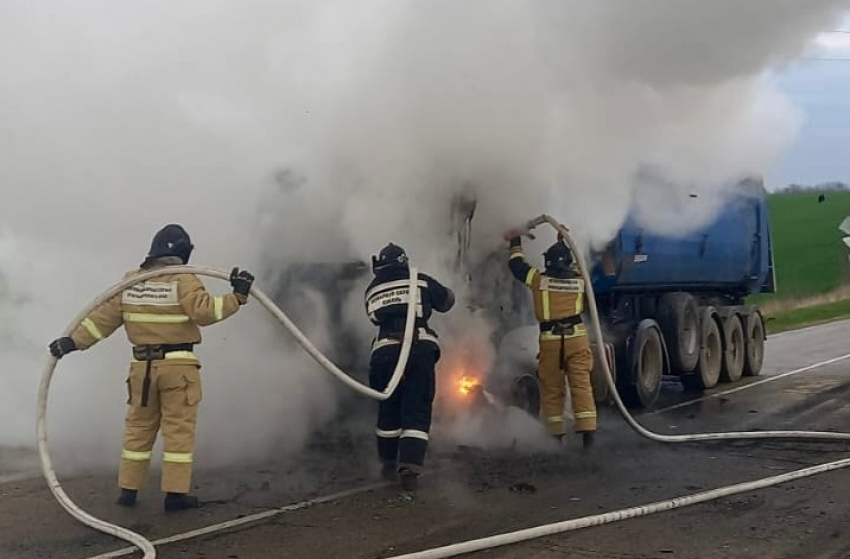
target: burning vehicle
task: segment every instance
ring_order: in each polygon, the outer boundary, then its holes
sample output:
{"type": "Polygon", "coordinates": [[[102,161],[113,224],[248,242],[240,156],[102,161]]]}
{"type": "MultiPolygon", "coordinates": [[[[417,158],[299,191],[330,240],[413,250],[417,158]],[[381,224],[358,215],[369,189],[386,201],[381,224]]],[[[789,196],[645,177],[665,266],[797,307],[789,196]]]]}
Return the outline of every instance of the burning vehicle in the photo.
{"type": "MultiPolygon", "coordinates": [[[[759,308],[746,302],[747,295],[776,291],[766,191],[760,179],[749,179],[739,182],[715,219],[687,235],[669,236],[646,230],[632,214],[604,249],[591,254],[588,263],[605,340],[601,342],[620,395],[629,407],[650,408],[657,401],[664,376],[677,378],[686,389],[701,390],[760,374],[764,356],[765,326],[759,308]]],[[[485,334],[472,328],[459,333],[441,332],[442,357],[438,367],[437,412],[449,413],[472,406],[515,406],[536,417],[540,407],[536,359],[538,331],[527,290],[508,273],[506,248],[496,242],[488,255],[471,264],[469,252],[476,199],[457,195],[452,204],[451,235],[456,243],[455,269],[464,280],[462,291],[472,317],[490,328],[485,334]],[[489,346],[495,357],[482,354],[479,343],[468,343],[469,335],[489,346]]],[[[368,263],[354,261],[291,265],[279,277],[277,299],[300,325],[314,321],[317,297],[334,325],[333,339],[322,347],[336,363],[364,381],[371,338],[362,330],[362,319],[346,324],[345,304],[359,301],[370,274],[368,263]]],[[[611,397],[601,364],[595,358],[592,382],[596,403],[603,403],[611,397]]],[[[590,331],[591,346],[599,343],[590,331]]],[[[695,195],[689,203],[701,203],[695,195]]]]}
{"type": "MultiPolygon", "coordinates": [[[[435,417],[450,418],[476,409],[518,407],[536,418],[540,407],[540,396],[536,371],[537,326],[528,294],[509,274],[506,248],[498,245],[476,265],[470,264],[469,251],[476,201],[459,195],[452,203],[453,224],[450,233],[456,243],[455,272],[466,281],[464,286],[451,286],[464,294],[468,312],[475,318],[477,324],[488,324],[489,330],[470,339],[468,330],[461,336],[440,330],[441,358],[437,365],[438,391],[435,403],[435,417]]],[[[299,325],[306,325],[305,332],[338,366],[362,382],[367,382],[371,336],[364,333],[364,317],[355,312],[345,313],[347,307],[361,302],[363,291],[371,278],[371,269],[366,261],[353,260],[344,262],[314,262],[293,264],[275,272],[272,284],[277,288],[269,293],[299,325]],[[316,308],[325,309],[325,322],[334,325],[332,336],[323,343],[310,334],[309,325],[316,323],[316,308]]],[[[594,367],[594,391],[598,402],[604,401],[609,393],[599,364],[594,367]]]]}

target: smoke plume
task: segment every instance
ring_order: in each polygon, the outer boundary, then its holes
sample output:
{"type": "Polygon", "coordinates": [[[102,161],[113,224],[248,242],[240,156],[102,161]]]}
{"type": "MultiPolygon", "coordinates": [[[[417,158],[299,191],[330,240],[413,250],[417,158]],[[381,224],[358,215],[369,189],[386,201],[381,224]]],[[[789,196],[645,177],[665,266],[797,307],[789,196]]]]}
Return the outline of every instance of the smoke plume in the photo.
{"type": "MultiPolygon", "coordinates": [[[[836,20],[847,1],[801,0],[464,1],[362,0],[226,2],[222,0],[130,3],[7,0],[0,7],[0,223],[4,231],[0,241],[0,445],[33,445],[35,393],[47,345],[84,304],[142,261],[153,233],[167,222],[183,223],[198,247],[192,263],[263,270],[258,286],[271,290],[281,271],[298,262],[366,261],[390,240],[406,247],[416,265],[462,292],[462,280],[454,268],[456,249],[450,201],[460,193],[477,200],[469,258],[475,263],[500,246],[502,231],[546,211],[569,224],[584,246],[606,242],[641,198],[662,201],[643,215],[661,228],[695,190],[702,210],[688,213],[690,225],[710,219],[731,184],[742,176],[766,170],[791,142],[803,117],[766,74],[801,53],[813,36],[836,20]],[[658,182],[636,180],[649,167],[658,182]]],[[[335,411],[341,388],[281,334],[254,303],[225,323],[206,329],[202,349],[205,400],[201,407],[198,456],[224,462],[265,452],[271,440],[294,452],[335,411]]],[[[87,353],[71,355],[60,363],[51,398],[51,431],[56,449],[85,461],[115,460],[120,443],[128,347],[121,333],[87,353]]],[[[321,298],[301,300],[314,317],[305,328],[325,349],[334,348],[341,328],[354,329],[357,341],[367,345],[372,332],[362,309],[362,277],[335,320],[321,298]]],[[[463,331],[490,332],[461,300],[456,310],[434,323],[449,345],[463,346],[463,331]]],[[[496,351],[485,347],[472,353],[489,368],[496,351]]],[[[527,252],[537,254],[551,239],[545,231],[527,252]]],[[[209,281],[211,291],[224,292],[229,286],[209,281]]]]}

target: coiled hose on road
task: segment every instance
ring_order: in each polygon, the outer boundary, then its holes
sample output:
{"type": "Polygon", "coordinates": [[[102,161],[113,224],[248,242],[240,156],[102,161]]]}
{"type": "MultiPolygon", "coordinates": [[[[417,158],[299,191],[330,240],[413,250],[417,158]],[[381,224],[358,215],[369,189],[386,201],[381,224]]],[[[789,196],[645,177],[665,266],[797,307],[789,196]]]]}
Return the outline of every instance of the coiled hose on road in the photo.
{"type": "MultiPolygon", "coordinates": [[[[417,269],[411,266],[409,287],[410,297],[399,359],[387,387],[381,392],[364,385],[341,370],[314,346],[281,309],[265,293],[253,286],[250,293],[273,316],[282,323],[311,356],[342,382],[359,393],[376,400],[386,400],[394,393],[402,377],[412,345],[416,305],[418,294],[417,269]]],[[[137,533],[94,517],[79,508],[64,491],[57,478],[51,462],[47,441],[47,407],[49,388],[58,360],[51,355],[42,375],[38,394],[37,421],[38,449],[44,476],[53,495],[69,514],[87,526],[121,539],[139,548],[144,554],[143,559],[155,559],[157,553],[152,543],[137,533]]],[[[75,318],[62,335],[71,336],[74,331],[92,311],[125,289],[143,281],[164,275],[191,273],[229,281],[229,273],[211,268],[187,266],[172,266],[147,272],[117,283],[95,299],[75,318]]]]}
{"type": "MultiPolygon", "coordinates": [[[[527,529],[394,557],[390,559],[433,559],[450,557],[587,527],[599,525],[716,499],[850,466],[850,458],[784,474],[656,503],[527,529]]],[[[598,357],[603,365],[608,386],[618,408],[628,425],[640,435],[651,440],[670,443],[744,439],[812,439],[834,441],[850,441],[850,433],[803,431],[772,431],[705,433],[678,435],[666,435],[653,432],[640,425],[632,416],[620,398],[604,352],[603,338],[591,280],[581,252],[576,247],[567,229],[551,217],[545,214],[526,224],[526,231],[546,222],[562,235],[576,257],[588,291],[588,298],[598,357]]],[[[46,423],[46,408],[49,385],[57,360],[51,357],[42,377],[38,405],[38,440],[43,472],[53,494],[63,507],[75,518],[93,528],[131,543],[144,552],[144,559],[153,559],[157,556],[154,547],[147,539],[129,530],[92,517],[77,507],[63,491],[51,466],[47,445],[46,423]]],[[[280,321],[313,358],[338,379],[361,394],[380,400],[388,398],[397,386],[408,357],[412,338],[415,300],[409,306],[401,355],[392,379],[382,393],[365,386],[343,372],[322,354],[270,298],[255,287],[250,292],[272,315],[280,321]]],[[[179,273],[192,273],[229,281],[229,274],[216,269],[185,266],[152,271],[115,285],[92,302],[75,320],[64,335],[69,335],[95,307],[131,285],[161,275],[179,273]]],[[[410,294],[417,294],[415,269],[411,268],[410,294]]]]}

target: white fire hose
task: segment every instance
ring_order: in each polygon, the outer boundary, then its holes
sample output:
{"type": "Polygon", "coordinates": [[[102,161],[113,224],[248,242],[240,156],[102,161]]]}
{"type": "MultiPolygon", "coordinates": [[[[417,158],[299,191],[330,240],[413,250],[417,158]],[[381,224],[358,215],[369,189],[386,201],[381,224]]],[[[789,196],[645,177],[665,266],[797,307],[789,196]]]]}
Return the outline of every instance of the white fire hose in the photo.
{"type": "MultiPolygon", "coordinates": [[[[850,466],[849,458],[771,477],[659,502],[478,539],[394,557],[389,559],[434,559],[455,556],[541,537],[655,513],[758,489],[850,466]]],[[[604,351],[603,338],[591,280],[582,255],[573,242],[566,228],[547,214],[526,224],[525,232],[543,223],[548,223],[562,235],[577,259],[587,290],[596,348],[611,393],[620,412],[628,424],[640,435],[652,440],[671,443],[717,440],[780,438],[850,441],[850,433],[803,431],[760,431],[666,435],[653,432],[640,425],[631,415],[620,397],[604,351]]],[[[63,491],[52,468],[47,446],[46,409],[49,385],[57,362],[52,356],[43,372],[38,399],[38,442],[43,472],[55,497],[72,516],[88,526],[127,541],[143,551],[145,559],[153,559],[157,556],[154,547],[147,539],[129,530],[92,517],[77,507],[63,491]]],[[[401,354],[392,378],[382,393],[362,384],[340,370],[313,345],[278,306],[255,286],[250,292],[274,317],[278,319],[314,359],[345,384],[362,394],[380,401],[388,398],[398,385],[411,349],[416,300],[410,299],[401,354]]],[[[192,273],[229,281],[229,274],[218,269],[183,266],[152,271],[118,283],[96,299],[82,311],[63,335],[69,335],[94,308],[133,284],[165,274],[192,273]]],[[[416,292],[416,270],[411,268],[410,292],[412,298],[416,292]]]]}
{"type": "MultiPolygon", "coordinates": [[[[281,322],[310,355],[339,380],[359,393],[376,400],[386,400],[394,393],[402,377],[412,345],[416,306],[418,294],[417,269],[410,266],[409,301],[402,344],[399,359],[387,387],[381,392],[361,383],[341,370],[315,347],[280,308],[265,293],[253,286],[250,293],[271,314],[281,322]]],[[[90,527],[128,542],[142,550],[145,559],[155,559],[156,553],[153,544],[142,536],[129,530],[96,518],[81,510],[66,494],[58,481],[51,462],[47,441],[46,415],[49,388],[58,360],[51,355],[42,375],[38,395],[37,420],[37,431],[38,447],[42,470],[52,494],[71,516],[90,527]]],[[[190,273],[229,281],[229,273],[211,268],[187,266],[171,266],[144,273],[117,283],[95,299],[75,318],[62,335],[71,336],[74,331],[93,310],[130,286],[159,276],[183,273],[190,273]]]]}

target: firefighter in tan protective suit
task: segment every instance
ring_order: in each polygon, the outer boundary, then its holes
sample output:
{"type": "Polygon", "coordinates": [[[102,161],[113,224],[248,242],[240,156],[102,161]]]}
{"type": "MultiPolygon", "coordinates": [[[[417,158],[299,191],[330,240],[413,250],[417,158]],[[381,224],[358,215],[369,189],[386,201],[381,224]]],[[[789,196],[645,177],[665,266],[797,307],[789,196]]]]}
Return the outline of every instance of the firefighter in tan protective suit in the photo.
{"type": "MultiPolygon", "coordinates": [[[[75,350],[85,350],[109,336],[123,324],[134,349],[127,382],[128,404],[118,480],[121,493],[117,503],[128,508],[135,505],[137,492],[145,481],[155,440],[161,427],[164,441],[161,487],[165,493],[164,508],[168,511],[199,507],[199,500],[190,494],[197,413],[202,394],[199,362],[193,352],[193,346],[201,342],[200,327],[217,323],[231,316],[246,302],[254,278],[250,273],[233,268],[230,279],[234,292],[217,298],[209,294],[195,274],[164,275],[131,286],[94,310],[69,337],[59,338],[49,345],[50,353],[57,359],[75,350]]],[[[186,264],[193,249],[189,236],[180,225],[171,224],[160,230],[154,237],[149,254],[138,270],[127,272],[124,279],[162,267],[186,264]]]]}
{"type": "Polygon", "coordinates": [[[540,324],[538,366],[541,389],[541,410],[547,431],[560,441],[566,432],[564,413],[565,393],[565,378],[569,382],[575,430],[582,434],[584,447],[589,448],[592,444],[597,425],[597,415],[591,382],[593,361],[586,330],[581,318],[585,297],[584,282],[572,267],[572,253],[561,238],[544,252],[545,270],[541,272],[527,263],[522,250],[520,232],[511,231],[505,235],[510,241],[509,267],[514,277],[529,287],[532,293],[535,316],[540,324]]]}

